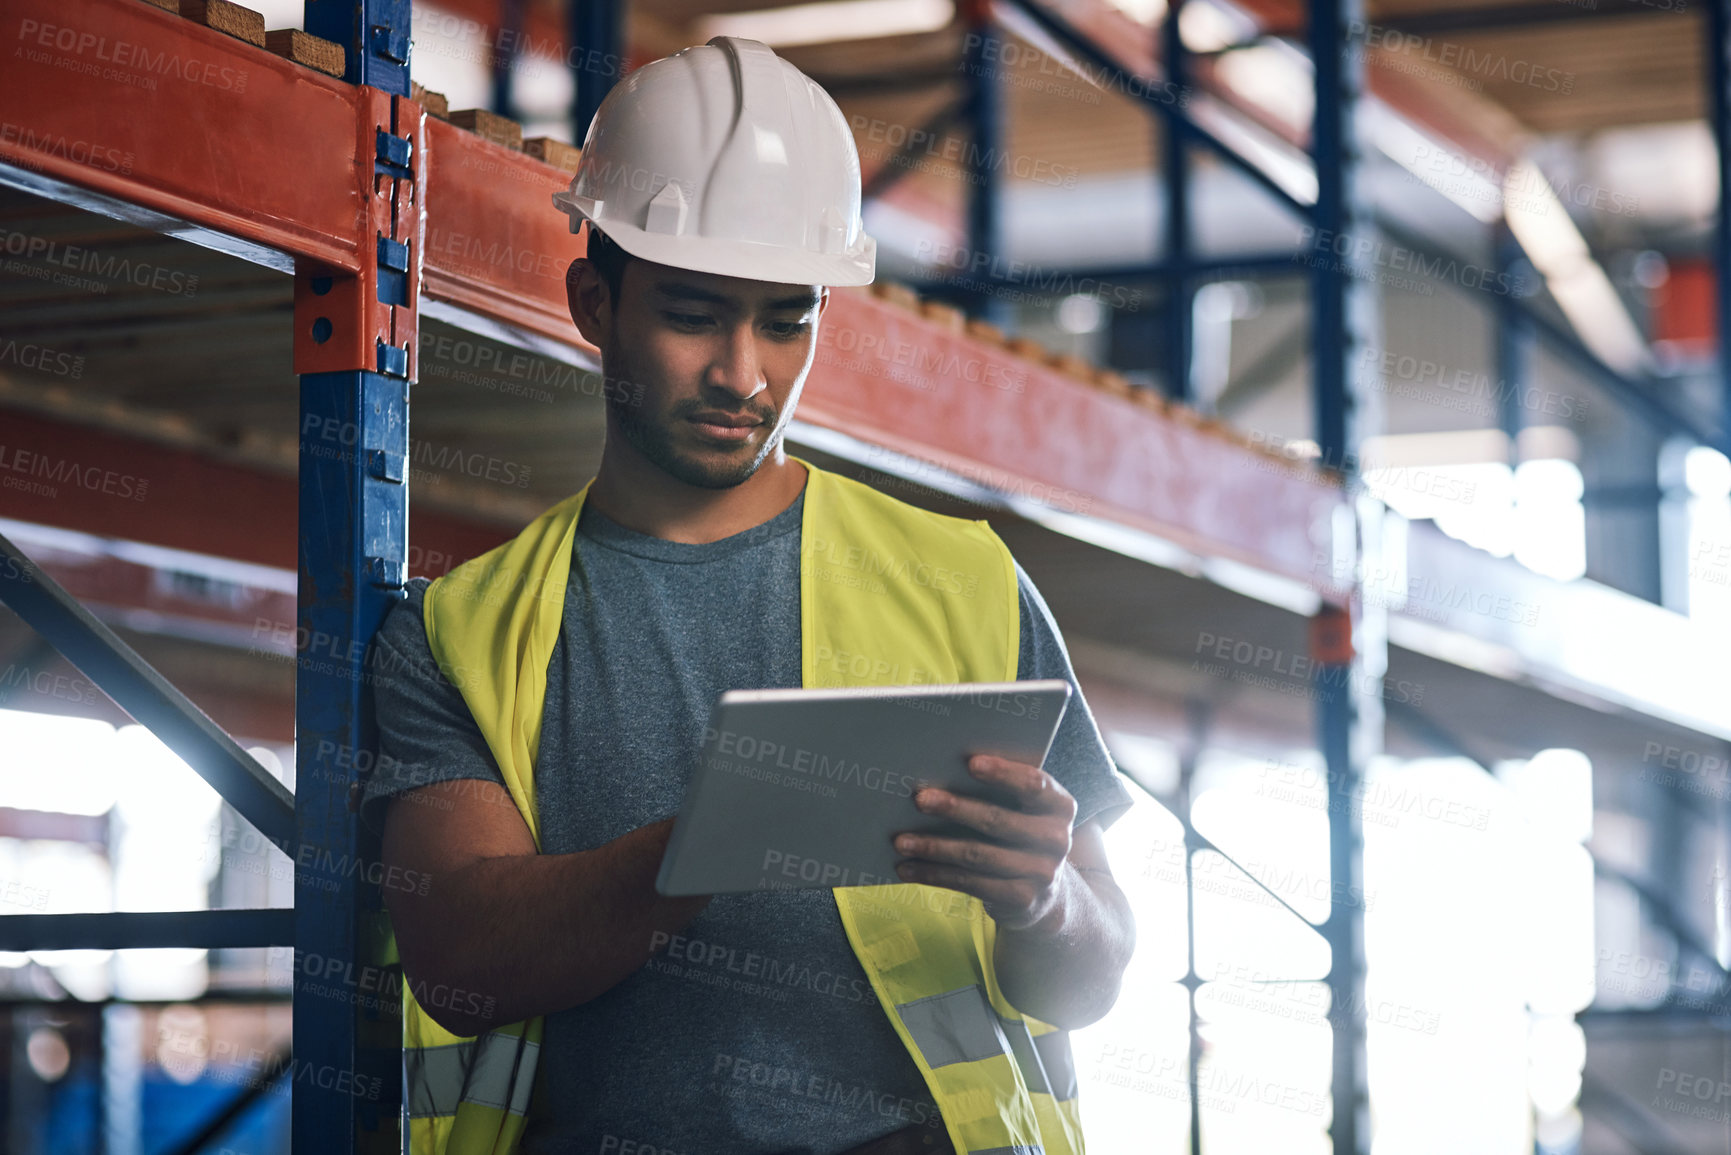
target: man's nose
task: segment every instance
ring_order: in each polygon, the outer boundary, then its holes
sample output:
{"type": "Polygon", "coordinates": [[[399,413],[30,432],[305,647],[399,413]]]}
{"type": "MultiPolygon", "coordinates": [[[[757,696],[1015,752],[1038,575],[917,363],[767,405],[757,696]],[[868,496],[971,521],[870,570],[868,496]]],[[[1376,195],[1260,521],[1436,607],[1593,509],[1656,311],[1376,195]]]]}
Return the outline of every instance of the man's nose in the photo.
{"type": "Polygon", "coordinates": [[[762,375],[755,334],[751,324],[742,322],[727,332],[725,343],[716,360],[710,367],[706,383],[725,389],[742,399],[749,398],[768,386],[762,375]]]}

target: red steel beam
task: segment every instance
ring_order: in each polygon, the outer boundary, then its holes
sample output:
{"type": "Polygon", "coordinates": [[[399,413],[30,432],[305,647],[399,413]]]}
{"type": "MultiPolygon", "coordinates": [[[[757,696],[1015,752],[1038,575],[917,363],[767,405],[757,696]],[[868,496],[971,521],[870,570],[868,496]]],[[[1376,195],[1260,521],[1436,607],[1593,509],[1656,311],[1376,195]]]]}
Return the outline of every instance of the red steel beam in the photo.
{"type": "MultiPolygon", "coordinates": [[[[50,840],[89,843],[106,847],[109,835],[109,815],[90,816],[0,807],[0,837],[30,840],[50,840]]],[[[12,907],[29,906],[37,903],[46,904],[45,892],[41,897],[31,894],[20,896],[14,893],[9,897],[0,898],[0,902],[12,907]]]]}
{"type": "Polygon", "coordinates": [[[360,156],[356,125],[364,91],[138,0],[8,0],[0,34],[0,161],[220,232],[349,271],[358,270],[372,168],[372,141],[360,156]]]}
{"type": "Polygon", "coordinates": [[[254,470],[192,452],[17,410],[6,410],[0,440],[0,516],[112,538],[127,539],[291,570],[296,566],[294,477],[254,470]]]}
{"type": "MultiPolygon", "coordinates": [[[[288,744],[294,741],[294,705],[292,673],[282,679],[280,694],[265,687],[238,687],[223,678],[229,670],[211,669],[207,663],[186,663],[184,656],[157,648],[148,635],[128,639],[153,666],[172,679],[178,689],[227,733],[240,742],[261,741],[288,744]]],[[[0,666],[11,680],[1,710],[100,720],[119,727],[137,723],[80,672],[57,653],[33,667],[0,666]]]]}
{"type": "Polygon", "coordinates": [[[909,309],[858,290],[838,290],[823,323],[815,368],[801,398],[798,417],[941,465],[1068,511],[1144,529],[1204,555],[1226,556],[1331,593],[1327,572],[1317,572],[1315,532],[1346,499],[1338,485],[1290,461],[1231,440],[1227,434],[1139,405],[997,345],[962,335],[909,309]]]}
{"type": "Polygon", "coordinates": [[[567,186],[571,175],[520,152],[490,142],[446,122],[429,118],[426,123],[427,151],[424,294],[593,352],[571,324],[565,293],[565,270],[583,250],[569,232],[568,218],[552,205],[551,194],[567,186]]]}
{"type": "MultiPolygon", "coordinates": [[[[243,744],[256,741],[290,744],[295,740],[292,677],[284,679],[283,694],[277,695],[258,689],[237,689],[197,669],[175,666],[163,672],[172,676],[177,688],[227,733],[243,744]]],[[[52,663],[4,700],[3,710],[99,720],[118,727],[137,723],[75,668],[56,655],[52,663]]],[[[151,646],[149,638],[132,638],[145,658],[161,668],[164,656],[151,646]]]]}
{"type": "MultiPolygon", "coordinates": [[[[223,635],[235,643],[258,644],[261,622],[294,623],[296,607],[295,593],[249,586],[237,589],[225,585],[210,593],[200,582],[186,586],[164,581],[157,567],[108,555],[64,556],[52,553],[34,559],[48,576],[100,618],[105,610],[144,611],[162,624],[157,632],[199,640],[223,635]]],[[[130,623],[105,617],[108,625],[124,627],[130,623]]]]}
{"type": "MultiPolygon", "coordinates": [[[[252,468],[196,452],[16,410],[5,410],[0,443],[0,517],[293,570],[297,569],[298,493],[294,475],[252,468]]],[[[435,576],[509,538],[511,527],[473,521],[410,503],[410,574],[435,576]]]]}

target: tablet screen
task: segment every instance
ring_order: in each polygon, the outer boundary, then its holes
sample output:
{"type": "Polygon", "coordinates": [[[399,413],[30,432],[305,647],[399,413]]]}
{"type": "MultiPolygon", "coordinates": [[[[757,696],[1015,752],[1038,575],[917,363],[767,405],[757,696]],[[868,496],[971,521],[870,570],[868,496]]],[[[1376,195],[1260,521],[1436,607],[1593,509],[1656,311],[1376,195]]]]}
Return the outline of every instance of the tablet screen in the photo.
{"type": "Polygon", "coordinates": [[[967,772],[967,759],[983,752],[1041,765],[1072,691],[1062,678],[1037,681],[849,689],[728,691],[717,701],[658,876],[657,889],[664,896],[733,893],[764,889],[898,884],[893,836],[904,831],[941,833],[959,828],[917,810],[911,796],[924,785],[987,798],[990,788],[967,772]]]}

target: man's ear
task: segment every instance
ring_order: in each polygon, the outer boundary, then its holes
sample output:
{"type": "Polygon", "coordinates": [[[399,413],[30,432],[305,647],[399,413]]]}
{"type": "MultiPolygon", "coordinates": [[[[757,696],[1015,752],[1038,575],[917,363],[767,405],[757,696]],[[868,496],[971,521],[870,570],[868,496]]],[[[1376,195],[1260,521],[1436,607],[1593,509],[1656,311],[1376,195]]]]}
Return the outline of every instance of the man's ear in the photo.
{"type": "Polygon", "coordinates": [[[613,305],[609,288],[596,266],[584,256],[573,260],[566,272],[566,285],[568,305],[574,323],[585,340],[598,349],[602,349],[604,336],[609,332],[613,305]]]}

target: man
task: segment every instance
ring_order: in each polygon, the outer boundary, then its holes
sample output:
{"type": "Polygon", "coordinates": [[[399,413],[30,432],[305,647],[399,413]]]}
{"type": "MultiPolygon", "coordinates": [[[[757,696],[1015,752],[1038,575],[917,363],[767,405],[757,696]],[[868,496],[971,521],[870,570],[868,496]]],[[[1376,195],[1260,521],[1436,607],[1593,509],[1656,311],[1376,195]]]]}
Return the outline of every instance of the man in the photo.
{"type": "Polygon", "coordinates": [[[1066,1031],[1108,1011],[1133,944],[1132,918],[1108,868],[1099,833],[1130,804],[1078,692],[1042,768],[982,756],[969,767],[1004,805],[923,789],[911,804],[970,829],[971,837],[897,837],[903,886],[665,898],[652,885],[713,700],[723,689],[857,683],[856,657],[885,684],[1074,676],[1044,601],[985,524],[927,514],[787,455],[781,442],[812,361],[831,285],[870,282],[876,250],[859,225],[859,162],[840,111],[817,86],[757,42],[720,38],[634,72],[602,104],[563,208],[590,226],[588,254],[567,273],[572,319],[601,355],[608,412],[603,459],[594,481],[507,544],[430,585],[417,580],[383,626],[372,658],[381,754],[366,793],[369,817],[386,801],[384,860],[430,879],[426,893],[386,893],[412,1002],[405,1016],[412,1146],[416,1152],[648,1152],[768,1155],[1082,1149],[1066,1031]],[[968,580],[933,583],[934,565],[968,580]]]}

